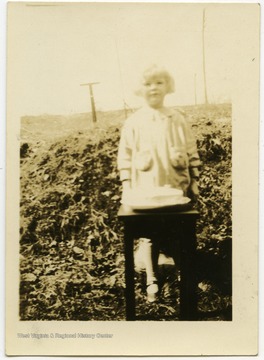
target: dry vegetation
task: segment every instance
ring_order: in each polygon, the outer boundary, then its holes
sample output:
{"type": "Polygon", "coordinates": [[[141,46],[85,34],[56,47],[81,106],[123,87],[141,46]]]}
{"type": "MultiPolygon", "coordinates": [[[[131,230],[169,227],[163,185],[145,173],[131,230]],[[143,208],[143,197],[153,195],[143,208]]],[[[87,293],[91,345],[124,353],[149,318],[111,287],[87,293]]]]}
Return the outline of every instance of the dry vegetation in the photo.
{"type": "MultiPolygon", "coordinates": [[[[116,216],[120,203],[120,186],[116,165],[116,157],[120,131],[123,120],[122,111],[98,113],[98,122],[96,126],[91,125],[90,115],[82,114],[67,117],[43,115],[38,117],[23,117],[21,124],[21,164],[20,261],[20,320],[125,320],[124,279],[124,262],[122,236],[122,225],[118,221],[116,216]]],[[[199,314],[200,320],[231,320],[231,297],[232,293],[231,274],[231,105],[212,105],[207,107],[199,106],[185,108],[197,138],[198,146],[203,164],[200,185],[201,194],[198,206],[201,214],[197,229],[198,241],[198,282],[199,314]]],[[[144,291],[144,275],[138,273],[136,290],[137,298],[137,315],[140,320],[178,320],[179,287],[174,267],[162,267],[163,286],[161,300],[155,305],[146,303],[144,291]]]]}

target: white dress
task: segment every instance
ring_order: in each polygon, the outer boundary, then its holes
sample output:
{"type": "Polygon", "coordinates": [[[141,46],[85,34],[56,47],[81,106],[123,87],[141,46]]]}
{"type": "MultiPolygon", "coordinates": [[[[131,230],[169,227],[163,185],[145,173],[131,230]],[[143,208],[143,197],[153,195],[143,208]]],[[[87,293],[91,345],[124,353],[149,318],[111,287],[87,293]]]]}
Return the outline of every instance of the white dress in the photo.
{"type": "Polygon", "coordinates": [[[122,130],[121,135],[118,153],[118,166],[121,181],[131,179],[131,188],[139,188],[158,187],[168,185],[174,188],[183,190],[185,195],[190,183],[190,172],[197,176],[200,163],[195,140],[188,122],[182,113],[175,110],[164,108],[157,110],[147,107],[143,107],[126,120],[122,130]]]}

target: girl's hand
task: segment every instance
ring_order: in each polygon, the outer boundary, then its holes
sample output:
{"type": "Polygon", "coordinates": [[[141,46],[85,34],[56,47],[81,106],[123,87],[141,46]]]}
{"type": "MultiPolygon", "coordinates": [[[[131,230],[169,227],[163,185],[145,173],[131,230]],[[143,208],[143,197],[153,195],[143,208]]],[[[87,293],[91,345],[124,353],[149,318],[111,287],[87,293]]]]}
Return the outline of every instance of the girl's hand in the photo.
{"type": "Polygon", "coordinates": [[[131,188],[131,182],[130,180],[126,180],[122,182],[122,203],[125,204],[127,203],[127,198],[129,198],[129,192],[131,188]]]}
{"type": "Polygon", "coordinates": [[[122,182],[123,189],[123,193],[124,192],[131,189],[131,180],[126,180],[122,182]]]}
{"type": "Polygon", "coordinates": [[[192,178],[191,181],[188,191],[189,193],[189,195],[193,201],[197,201],[199,196],[199,191],[198,184],[196,180],[192,178]]]}

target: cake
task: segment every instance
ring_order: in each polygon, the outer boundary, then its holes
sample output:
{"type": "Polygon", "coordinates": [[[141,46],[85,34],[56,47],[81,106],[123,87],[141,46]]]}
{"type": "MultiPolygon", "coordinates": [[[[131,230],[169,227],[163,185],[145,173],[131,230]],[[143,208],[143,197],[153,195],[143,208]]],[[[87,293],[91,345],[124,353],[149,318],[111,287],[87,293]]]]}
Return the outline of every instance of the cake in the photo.
{"type": "Polygon", "coordinates": [[[190,199],[184,196],[182,190],[165,186],[163,187],[155,187],[126,190],[123,194],[122,198],[121,203],[135,209],[140,209],[157,208],[166,206],[170,206],[189,203],[190,199]]]}

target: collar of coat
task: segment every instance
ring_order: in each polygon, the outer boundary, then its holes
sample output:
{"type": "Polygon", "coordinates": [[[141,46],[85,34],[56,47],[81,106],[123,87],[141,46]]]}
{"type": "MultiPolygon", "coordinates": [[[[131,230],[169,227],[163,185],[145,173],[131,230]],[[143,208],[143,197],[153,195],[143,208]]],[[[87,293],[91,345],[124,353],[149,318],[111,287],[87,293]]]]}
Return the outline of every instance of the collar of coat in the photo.
{"type": "Polygon", "coordinates": [[[153,116],[157,115],[162,118],[163,117],[173,117],[171,116],[175,115],[175,110],[172,110],[174,109],[164,107],[157,109],[152,108],[148,106],[145,106],[141,108],[141,110],[144,114],[148,115],[152,115],[153,116]]]}

